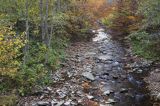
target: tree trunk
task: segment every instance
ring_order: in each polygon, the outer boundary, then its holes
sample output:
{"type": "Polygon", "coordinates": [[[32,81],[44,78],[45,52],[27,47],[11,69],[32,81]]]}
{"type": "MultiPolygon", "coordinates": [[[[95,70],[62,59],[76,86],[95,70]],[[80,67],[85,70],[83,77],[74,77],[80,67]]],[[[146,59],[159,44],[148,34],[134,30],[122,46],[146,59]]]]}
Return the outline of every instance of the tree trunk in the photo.
{"type": "Polygon", "coordinates": [[[29,7],[28,0],[26,0],[26,5],[25,3],[26,9],[26,36],[27,42],[24,49],[24,62],[23,60],[24,64],[25,65],[27,61],[28,52],[29,48],[29,27],[28,14],[28,9],[29,7]]]}
{"type": "Polygon", "coordinates": [[[47,47],[48,51],[47,53],[46,51],[46,55],[45,58],[46,56],[45,60],[45,64],[48,63],[48,59],[49,55],[48,57],[49,47],[49,36],[50,36],[48,32],[48,20],[49,6],[49,0],[46,0],[46,10],[45,23],[45,35],[46,39],[45,37],[45,43],[47,47]]]}
{"type": "Polygon", "coordinates": [[[58,10],[59,13],[61,10],[61,0],[57,0],[58,10]]]}
{"type": "Polygon", "coordinates": [[[43,0],[40,0],[40,4],[39,9],[40,7],[40,11],[41,25],[41,33],[42,41],[44,44],[45,40],[45,36],[44,27],[44,23],[43,10],[43,0]]]}

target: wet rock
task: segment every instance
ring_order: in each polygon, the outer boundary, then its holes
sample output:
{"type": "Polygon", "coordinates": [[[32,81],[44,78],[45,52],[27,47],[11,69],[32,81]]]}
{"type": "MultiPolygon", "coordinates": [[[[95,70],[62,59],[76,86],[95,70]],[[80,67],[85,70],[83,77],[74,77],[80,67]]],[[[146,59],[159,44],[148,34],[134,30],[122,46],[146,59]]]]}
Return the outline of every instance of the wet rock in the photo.
{"type": "Polygon", "coordinates": [[[82,76],[92,81],[96,80],[95,79],[95,78],[92,73],[88,72],[84,72],[83,74],[82,72],[82,76]]]}
{"type": "Polygon", "coordinates": [[[52,90],[50,87],[47,87],[43,89],[43,94],[40,96],[45,96],[43,95],[48,94],[53,91],[52,90]]]}
{"type": "Polygon", "coordinates": [[[123,80],[128,78],[127,77],[126,75],[121,75],[121,79],[123,80]]]}
{"type": "Polygon", "coordinates": [[[87,56],[93,56],[97,54],[94,52],[88,52],[84,55],[87,56]]]}
{"type": "Polygon", "coordinates": [[[108,77],[109,73],[107,72],[106,72],[101,75],[107,75],[108,77]]]}
{"type": "Polygon", "coordinates": [[[107,54],[109,52],[106,51],[102,51],[103,54],[107,54]]]}
{"type": "Polygon", "coordinates": [[[76,93],[79,97],[83,97],[84,95],[82,91],[77,91],[76,93]]]}
{"type": "Polygon", "coordinates": [[[71,104],[73,106],[77,106],[78,105],[78,101],[72,101],[71,104]]]}
{"type": "Polygon", "coordinates": [[[57,100],[52,100],[51,102],[51,106],[55,106],[57,104],[57,100]]]}
{"type": "Polygon", "coordinates": [[[101,76],[99,76],[100,79],[107,80],[109,78],[105,75],[101,76]]]}
{"type": "Polygon", "coordinates": [[[137,82],[134,78],[133,76],[129,75],[128,76],[128,80],[132,85],[137,86],[138,86],[137,82]]]}
{"type": "Polygon", "coordinates": [[[144,83],[140,81],[136,81],[137,87],[142,87],[144,83]]]}
{"type": "Polygon", "coordinates": [[[160,93],[159,93],[156,98],[158,99],[156,100],[160,100],[160,93]]]}
{"type": "Polygon", "coordinates": [[[63,99],[64,98],[67,96],[65,90],[64,92],[60,90],[57,90],[56,93],[58,94],[59,98],[63,99]]]}
{"type": "Polygon", "coordinates": [[[87,95],[88,100],[89,99],[93,99],[95,97],[91,95],[87,95]]]}
{"type": "Polygon", "coordinates": [[[138,69],[137,72],[138,73],[143,73],[143,70],[142,69],[138,69]]]}
{"type": "Polygon", "coordinates": [[[78,102],[80,104],[84,101],[81,99],[79,99],[78,102]]]}
{"type": "Polygon", "coordinates": [[[39,101],[38,103],[37,101],[37,106],[50,106],[50,103],[48,102],[43,101],[39,101]]]}
{"type": "Polygon", "coordinates": [[[109,98],[106,103],[109,104],[115,103],[117,102],[113,99],[111,99],[109,98]]]}
{"type": "Polygon", "coordinates": [[[145,60],[142,62],[142,66],[145,67],[149,67],[153,62],[154,61],[145,60]]]}
{"type": "Polygon", "coordinates": [[[126,95],[125,96],[129,97],[130,98],[134,99],[134,94],[133,94],[129,92],[124,94],[126,95]]]}
{"type": "Polygon", "coordinates": [[[153,106],[160,106],[160,103],[154,103],[153,106]]]}
{"type": "Polygon", "coordinates": [[[73,73],[68,71],[67,74],[70,79],[74,74],[73,73]]]}
{"type": "Polygon", "coordinates": [[[81,62],[85,59],[83,57],[78,57],[77,62],[81,62]]]}
{"type": "Polygon", "coordinates": [[[146,100],[145,95],[141,95],[137,94],[135,97],[136,102],[141,102],[145,100],[145,98],[146,100]]]}
{"type": "MultiPolygon", "coordinates": [[[[37,106],[37,103],[32,103],[31,106],[37,106]]],[[[28,106],[28,105],[27,104],[27,106],[28,106]]]]}
{"type": "Polygon", "coordinates": [[[89,67],[88,67],[84,70],[87,72],[92,72],[92,69],[89,67]]]}
{"type": "Polygon", "coordinates": [[[92,70],[92,66],[93,68],[92,64],[85,64],[87,65],[83,65],[84,70],[87,72],[91,72],[92,70]]]}
{"type": "Polygon", "coordinates": [[[104,70],[104,66],[102,65],[96,65],[93,70],[94,72],[98,73],[104,70]]]}
{"type": "Polygon", "coordinates": [[[160,69],[155,69],[156,74],[157,73],[160,73],[160,69]]]}
{"type": "Polygon", "coordinates": [[[126,88],[121,88],[120,93],[127,93],[128,91],[128,89],[126,88]]]}
{"type": "Polygon", "coordinates": [[[40,96],[41,101],[44,97],[45,98],[46,95],[44,94],[40,96]]]}
{"type": "Polygon", "coordinates": [[[114,106],[111,104],[100,104],[100,106],[114,106]]]}
{"type": "Polygon", "coordinates": [[[65,102],[64,105],[66,106],[70,106],[72,100],[69,100],[65,102]]]}
{"type": "Polygon", "coordinates": [[[120,65],[119,62],[115,62],[111,65],[115,67],[116,67],[120,65]]]}
{"type": "Polygon", "coordinates": [[[143,85],[143,82],[139,81],[135,79],[134,78],[133,76],[129,75],[128,76],[128,80],[131,84],[135,86],[140,87],[143,85]]]}
{"type": "Polygon", "coordinates": [[[131,69],[131,65],[130,64],[126,64],[124,67],[124,69],[128,69],[126,70],[131,69]]]}
{"type": "Polygon", "coordinates": [[[45,89],[50,92],[52,91],[52,88],[48,87],[45,89]]]}
{"type": "Polygon", "coordinates": [[[147,68],[151,66],[152,62],[153,61],[142,60],[144,61],[135,62],[132,64],[131,65],[132,68],[147,68]]]}
{"type": "Polygon", "coordinates": [[[108,90],[104,92],[103,95],[109,95],[114,92],[112,90],[108,90]]]}
{"type": "Polygon", "coordinates": [[[97,59],[103,62],[105,61],[112,60],[112,56],[107,55],[104,55],[97,57],[97,59]]]}
{"type": "Polygon", "coordinates": [[[64,103],[64,101],[61,101],[59,102],[54,106],[62,106],[64,103]]]}
{"type": "Polygon", "coordinates": [[[118,76],[116,75],[112,75],[113,79],[118,79],[118,76]]]}
{"type": "Polygon", "coordinates": [[[104,65],[104,70],[109,71],[113,70],[112,69],[112,66],[107,64],[104,65]]]}

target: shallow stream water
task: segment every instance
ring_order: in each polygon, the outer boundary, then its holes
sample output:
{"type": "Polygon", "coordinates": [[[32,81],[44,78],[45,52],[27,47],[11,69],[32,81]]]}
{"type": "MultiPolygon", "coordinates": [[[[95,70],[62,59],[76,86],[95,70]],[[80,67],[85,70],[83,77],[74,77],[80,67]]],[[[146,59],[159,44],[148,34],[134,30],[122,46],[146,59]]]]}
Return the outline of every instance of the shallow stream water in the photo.
{"type": "MultiPolygon", "coordinates": [[[[141,79],[147,74],[127,73],[127,72],[124,68],[125,63],[126,65],[124,58],[126,54],[126,52],[125,48],[121,42],[116,41],[112,40],[110,35],[104,32],[106,31],[102,28],[94,31],[92,31],[97,33],[97,34],[95,38],[93,38],[93,42],[97,43],[99,46],[99,52],[97,58],[97,67],[95,67],[95,71],[97,79],[94,83],[96,87],[97,85],[102,86],[99,84],[103,83],[102,90],[102,91],[106,92],[105,91],[111,92],[108,97],[116,101],[114,104],[114,106],[152,106],[149,95],[149,91],[147,90],[145,82],[141,79]]],[[[96,92],[95,95],[96,97],[96,92]]],[[[97,97],[98,99],[98,94],[97,97]]]]}

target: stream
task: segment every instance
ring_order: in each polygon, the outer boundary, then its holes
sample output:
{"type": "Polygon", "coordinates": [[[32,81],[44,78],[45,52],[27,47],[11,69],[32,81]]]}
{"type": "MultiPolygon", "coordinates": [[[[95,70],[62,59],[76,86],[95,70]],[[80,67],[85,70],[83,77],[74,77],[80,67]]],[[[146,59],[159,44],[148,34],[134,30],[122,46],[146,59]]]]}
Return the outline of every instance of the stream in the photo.
{"type": "Polygon", "coordinates": [[[97,63],[98,67],[101,67],[101,69],[99,69],[95,72],[97,75],[97,79],[95,83],[95,86],[103,82],[103,84],[102,91],[106,92],[109,96],[109,97],[115,101],[114,106],[152,106],[149,95],[149,91],[145,88],[146,86],[145,82],[141,79],[143,77],[148,74],[144,73],[141,73],[139,74],[135,72],[127,73],[127,72],[124,68],[125,63],[126,65],[124,58],[126,54],[126,52],[125,48],[121,42],[115,41],[111,39],[111,36],[106,33],[104,29],[98,29],[97,31],[98,33],[96,37],[94,39],[93,37],[93,42],[97,43],[99,45],[99,49],[100,53],[98,54],[97,63]]]}
{"type": "Polygon", "coordinates": [[[138,69],[138,72],[132,71],[135,68],[130,68],[130,73],[126,67],[126,65],[132,61],[127,58],[129,57],[128,52],[126,48],[123,43],[113,40],[112,40],[110,35],[106,33],[104,29],[101,28],[93,31],[96,35],[92,40],[92,42],[81,42],[73,44],[69,47],[67,51],[68,56],[64,63],[63,62],[62,67],[53,74],[53,83],[50,87],[45,87],[40,91],[29,97],[25,97],[20,99],[19,106],[34,106],[152,106],[152,103],[150,99],[149,92],[146,87],[146,83],[143,81],[143,77],[147,75],[147,74],[138,69]]]}

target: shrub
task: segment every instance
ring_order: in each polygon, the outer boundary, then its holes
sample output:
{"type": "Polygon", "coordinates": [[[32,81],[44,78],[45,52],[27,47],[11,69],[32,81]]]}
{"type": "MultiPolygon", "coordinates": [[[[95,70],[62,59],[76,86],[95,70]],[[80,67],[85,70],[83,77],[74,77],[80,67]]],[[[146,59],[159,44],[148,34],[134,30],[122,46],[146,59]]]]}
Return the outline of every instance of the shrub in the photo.
{"type": "Polygon", "coordinates": [[[160,55],[159,52],[160,52],[158,48],[157,50],[157,47],[159,43],[160,40],[155,41],[154,39],[153,41],[153,36],[150,34],[144,31],[138,31],[140,32],[135,32],[131,34],[130,34],[129,38],[131,42],[132,46],[132,48],[135,54],[139,55],[148,59],[158,59],[160,55]]]}
{"type": "Polygon", "coordinates": [[[23,37],[25,36],[21,35],[17,35],[15,31],[11,30],[13,29],[9,27],[0,27],[0,75],[7,75],[11,77],[12,77],[16,74],[17,70],[19,67],[21,63],[20,59],[17,59],[22,55],[21,50],[24,46],[24,42],[23,37]]]}

